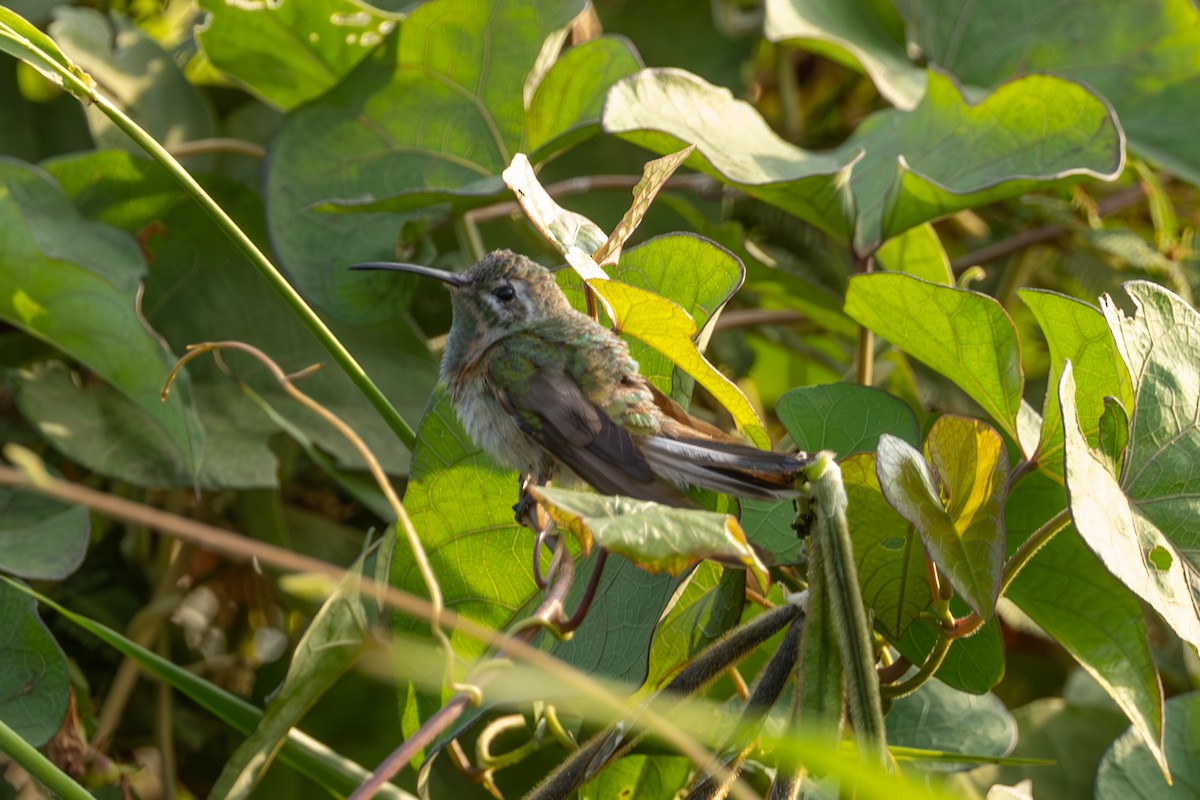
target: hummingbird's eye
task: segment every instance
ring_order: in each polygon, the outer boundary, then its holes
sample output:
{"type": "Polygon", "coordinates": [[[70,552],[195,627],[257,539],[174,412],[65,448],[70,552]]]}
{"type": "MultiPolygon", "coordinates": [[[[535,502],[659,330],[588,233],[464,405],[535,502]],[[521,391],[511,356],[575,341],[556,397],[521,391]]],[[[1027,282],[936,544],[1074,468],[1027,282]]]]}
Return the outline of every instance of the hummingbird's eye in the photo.
{"type": "Polygon", "coordinates": [[[511,285],[506,283],[493,290],[492,294],[500,301],[504,303],[511,301],[516,297],[516,293],[514,289],[511,285]]]}

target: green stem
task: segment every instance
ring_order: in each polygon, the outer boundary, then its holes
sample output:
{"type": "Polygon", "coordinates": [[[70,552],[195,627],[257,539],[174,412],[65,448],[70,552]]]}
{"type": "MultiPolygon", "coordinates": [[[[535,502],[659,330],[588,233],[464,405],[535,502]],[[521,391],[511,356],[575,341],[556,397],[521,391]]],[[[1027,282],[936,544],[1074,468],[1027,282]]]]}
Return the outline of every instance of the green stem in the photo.
{"type": "Polygon", "coordinates": [[[917,673],[901,683],[883,687],[880,692],[889,699],[897,699],[913,693],[925,683],[933,675],[943,662],[956,636],[943,631],[938,640],[917,673]]]}
{"type": "Polygon", "coordinates": [[[1007,561],[1004,566],[1000,588],[1000,596],[1004,595],[1014,579],[1039,550],[1071,522],[1070,509],[1062,510],[1031,535],[1026,541],[1021,544],[1007,561]]]}
{"type": "Polygon", "coordinates": [[[0,750],[56,796],[65,800],[96,800],[93,796],[8,726],[0,719],[0,750]]]}
{"type": "Polygon", "coordinates": [[[14,40],[25,53],[25,60],[41,69],[50,68],[63,80],[64,88],[83,102],[93,104],[166,170],[197,202],[212,218],[290,306],[377,410],[405,446],[412,449],[416,441],[415,433],[347,350],[314,311],[254,243],[169,152],[110,100],[85,81],[85,74],[76,67],[72,69],[45,52],[30,39],[14,40]]]}

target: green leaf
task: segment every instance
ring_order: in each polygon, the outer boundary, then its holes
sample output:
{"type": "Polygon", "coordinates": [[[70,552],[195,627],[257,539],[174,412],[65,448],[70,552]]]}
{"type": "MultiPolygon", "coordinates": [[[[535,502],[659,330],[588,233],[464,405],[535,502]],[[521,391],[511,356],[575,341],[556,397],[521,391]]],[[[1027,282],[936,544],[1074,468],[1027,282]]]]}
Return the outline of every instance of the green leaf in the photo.
{"type": "MultiPolygon", "coordinates": [[[[648,652],[662,616],[660,612],[682,588],[691,576],[677,579],[665,574],[652,575],[623,559],[610,559],[606,564],[592,606],[583,622],[570,639],[555,642],[551,650],[555,657],[589,674],[633,685],[641,684],[648,676],[648,652]],[[619,629],[619,636],[612,635],[619,629]]],[[[597,560],[593,557],[577,560],[577,573],[565,603],[568,614],[581,606],[597,560]]],[[[739,578],[739,587],[744,598],[745,585],[743,572],[735,571],[739,578]]],[[[545,699],[542,694],[534,699],[545,699]]]]}
{"type": "Polygon", "coordinates": [[[729,90],[714,86],[696,75],[674,68],[647,69],[614,84],[607,97],[602,117],[603,130],[665,155],[694,143],[698,147],[687,164],[833,233],[849,238],[852,227],[852,203],[845,178],[858,155],[841,151],[840,155],[818,154],[798,148],[777,137],[751,104],[735,99],[729,90]]]}
{"type": "Polygon", "coordinates": [[[842,461],[841,468],[848,500],[847,519],[851,533],[860,585],[864,601],[873,613],[875,623],[889,639],[895,642],[930,604],[931,598],[925,552],[921,539],[906,520],[890,505],[880,488],[874,454],[860,453],[842,461]]]}
{"type": "Polygon", "coordinates": [[[200,470],[201,436],[186,379],[165,403],[159,393],[174,360],[140,318],[134,297],[146,263],[132,238],[109,226],[82,219],[46,174],[15,161],[0,159],[0,231],[0,317],[72,356],[124,394],[145,412],[148,424],[161,429],[191,474],[200,470]]]}
{"type": "Polygon", "coordinates": [[[1133,796],[1151,797],[1164,799],[1194,797],[1200,790],[1200,750],[1196,749],[1200,741],[1200,692],[1190,692],[1173,697],[1166,702],[1165,757],[1171,767],[1171,783],[1167,782],[1154,754],[1147,748],[1143,737],[1134,729],[1128,730],[1116,740],[1105,754],[1096,773],[1095,796],[1098,800],[1116,800],[1133,796]]]}
{"type": "Polygon", "coordinates": [[[1105,748],[1122,729],[1125,722],[1120,714],[1108,707],[1077,705],[1056,697],[1037,699],[1015,710],[1013,715],[1017,722],[1018,740],[1011,757],[1053,759],[1054,765],[1016,765],[984,766],[971,773],[977,786],[986,787],[998,782],[1013,784],[1024,779],[1033,780],[1038,798],[1077,798],[1092,797],[1095,769],[1105,748]]]}
{"type": "Polygon", "coordinates": [[[989,87],[1022,73],[1053,73],[1079,81],[1105,96],[1116,110],[1133,149],[1191,182],[1200,182],[1200,160],[1192,133],[1197,81],[1200,77],[1200,14],[1189,0],[1144,0],[1134,3],[1113,0],[1056,6],[1034,14],[1005,0],[982,0],[950,13],[940,3],[917,0],[898,5],[916,48],[927,61],[949,71],[969,85],[989,87]]]}
{"type": "Polygon", "coordinates": [[[58,71],[80,72],[52,39],[19,14],[6,7],[0,7],[0,50],[10,54],[29,63],[55,85],[62,86],[64,82],[58,71]]]}
{"type": "Polygon", "coordinates": [[[850,383],[836,383],[792,389],[780,397],[775,410],[797,447],[803,451],[833,450],[841,459],[860,452],[874,452],[882,434],[887,433],[914,445],[920,442],[920,430],[911,409],[897,398],[881,390],[850,383]]]}
{"type": "Polygon", "coordinates": [[[766,0],[763,36],[769,41],[800,46],[866,72],[884,97],[899,108],[912,109],[925,90],[925,74],[908,60],[902,44],[903,25],[892,5],[862,0],[842,0],[833,4],[819,0],[766,0]]]}
{"type": "MultiPolygon", "coordinates": [[[[22,584],[0,577],[0,592],[19,591],[53,609],[71,623],[86,631],[137,663],[147,674],[165,681],[240,733],[248,734],[253,731],[263,714],[255,706],[134,643],[111,629],[89,618],[73,612],[22,584]]],[[[367,770],[298,730],[291,730],[280,754],[281,759],[332,792],[348,795],[369,777],[367,770]]],[[[378,790],[391,800],[412,800],[412,795],[386,783],[378,790]]]]}
{"type": "Polygon", "coordinates": [[[933,561],[943,570],[958,593],[984,619],[990,618],[998,597],[1004,550],[1003,508],[1008,470],[1003,442],[996,432],[979,421],[948,415],[938,419],[927,438],[926,449],[933,470],[913,447],[887,434],[880,439],[877,472],[884,495],[896,510],[918,529],[933,561]]]}
{"type": "MultiPolygon", "coordinates": [[[[105,95],[164,146],[169,148],[187,141],[214,136],[212,116],[204,99],[162,47],[128,18],[116,13],[107,15],[90,8],[58,6],[48,30],[70,58],[102,87],[105,95]]],[[[141,155],[142,149],[121,130],[97,107],[88,105],[86,109],[89,126],[99,148],[116,149],[141,155]]]]}
{"type": "Polygon", "coordinates": [[[0,660],[5,666],[0,672],[0,718],[22,738],[34,746],[42,746],[59,730],[68,707],[69,695],[68,668],[64,654],[36,612],[34,600],[13,586],[5,579],[0,585],[0,660]]]}
{"type": "MultiPolygon", "coordinates": [[[[1033,312],[1045,335],[1052,363],[1047,385],[1056,387],[1061,376],[1064,362],[1070,360],[1079,376],[1076,399],[1081,419],[1086,421],[1083,430],[1090,444],[1097,445],[1100,436],[1099,423],[1106,396],[1115,397],[1124,408],[1133,408],[1133,392],[1128,370],[1117,348],[1113,335],[1100,312],[1092,306],[1062,295],[1039,290],[1022,290],[1018,294],[1033,312]]],[[[1063,424],[1056,391],[1047,391],[1039,445],[1033,458],[1043,470],[1062,481],[1062,458],[1063,424]]]]}
{"type": "Polygon", "coordinates": [[[614,497],[536,486],[530,490],[546,507],[561,529],[568,531],[579,540],[586,553],[595,545],[624,556],[652,573],[665,572],[676,575],[701,560],[709,559],[745,567],[753,573],[764,591],[769,584],[766,570],[747,541],[736,519],[730,515],[700,510],[675,508],[623,497],[614,497]]]}
{"type": "Polygon", "coordinates": [[[683,308],[647,290],[610,280],[591,279],[587,282],[607,300],[614,313],[618,332],[627,334],[651,346],[665,356],[712,394],[732,416],[739,430],[759,447],[770,448],[770,438],[752,406],[739,388],[712,365],[697,349],[693,338],[698,332],[695,322],[683,308]]]}
{"type": "Polygon", "coordinates": [[[327,214],[313,207],[331,199],[363,201],[418,192],[418,205],[445,202],[457,195],[468,202],[497,197],[503,188],[498,176],[522,145],[524,127],[523,88],[548,34],[570,21],[583,7],[582,0],[543,0],[533,3],[510,0],[447,0],[421,5],[333,90],[289,115],[280,134],[273,140],[266,165],[266,199],[272,244],[300,290],[339,318],[368,322],[391,317],[396,312],[379,306],[378,295],[396,282],[394,276],[354,274],[330,265],[394,259],[395,234],[405,217],[397,213],[327,214]]]}
{"type": "MultiPolygon", "coordinates": [[[[935,679],[924,684],[915,693],[899,699],[893,704],[886,719],[889,744],[952,753],[967,753],[983,756],[1003,756],[1008,754],[1017,742],[1017,725],[1011,714],[994,694],[969,694],[954,689],[935,679]]],[[[924,768],[933,771],[953,771],[970,767],[966,764],[949,764],[938,762],[923,763],[924,768]]]]}
{"type": "MultiPolygon", "coordinates": [[[[702,237],[686,233],[673,233],[656,237],[623,253],[620,262],[608,270],[611,277],[626,284],[650,291],[677,304],[690,315],[703,336],[717,313],[740,287],[743,276],[743,266],[727,250],[702,237]]],[[[627,337],[631,353],[639,365],[639,373],[680,402],[686,404],[691,394],[690,380],[677,370],[669,359],[651,346],[627,337]]],[[[561,270],[557,275],[564,292],[577,310],[585,308],[581,281],[573,270],[561,270]]]]}
{"type": "MultiPolygon", "coordinates": [[[[365,439],[388,472],[405,473],[411,455],[342,371],[331,367],[328,353],[288,306],[199,207],[192,203],[157,165],[116,153],[95,153],[56,160],[50,166],[86,213],[136,231],[150,231],[143,246],[155,265],[146,278],[143,312],[155,328],[180,353],[190,343],[219,340],[240,340],[258,347],[290,373],[320,363],[327,366],[299,382],[298,387],[341,417],[365,439]],[[206,243],[202,255],[194,248],[197,241],[206,243]]],[[[206,432],[219,440],[208,444],[201,472],[203,486],[274,486],[277,460],[267,444],[271,433],[277,429],[208,357],[188,365],[206,432]]],[[[375,299],[380,308],[391,309],[391,320],[373,323],[330,323],[331,330],[347,346],[407,419],[417,419],[436,379],[433,358],[406,321],[396,316],[400,302],[384,291],[375,299]]],[[[225,357],[240,378],[342,465],[361,467],[361,457],[339,433],[286,396],[258,364],[237,353],[225,357]]],[[[245,186],[214,178],[203,179],[209,190],[251,238],[265,242],[260,198],[245,186]]],[[[125,417],[96,417],[106,425],[115,425],[125,417]]],[[[155,485],[153,473],[146,469],[147,477],[133,482],[155,485]]],[[[137,422],[119,426],[125,436],[137,422]]],[[[120,445],[120,435],[112,434],[110,443],[120,445]]]]}
{"type": "Polygon", "coordinates": [[[712,562],[701,562],[678,588],[663,619],[657,628],[649,654],[649,669],[645,685],[659,691],[693,656],[739,622],[745,603],[745,574],[740,570],[724,567],[712,562]]]}
{"type": "Polygon", "coordinates": [[[845,305],[846,313],[908,354],[952,380],[980,405],[1011,437],[1019,441],[1017,421],[1023,385],[1016,331],[1005,310],[994,298],[971,291],[933,284],[902,274],[875,273],[851,278],[845,305]]]}
{"type": "Polygon", "coordinates": [[[367,5],[341,0],[318,3],[270,3],[258,6],[211,0],[201,0],[200,6],[208,15],[208,21],[197,32],[197,41],[213,65],[258,97],[283,109],[292,109],[332,88],[397,26],[395,20],[367,5]]]}
{"type": "Polygon", "coordinates": [[[911,228],[897,236],[888,239],[875,253],[876,262],[887,270],[906,273],[933,283],[954,286],[954,279],[949,259],[932,224],[925,223],[911,228]]]}
{"type": "Polygon", "coordinates": [[[0,570],[24,578],[38,580],[60,580],[75,571],[82,561],[90,539],[90,516],[86,508],[66,505],[33,493],[0,488],[0,570]]]}
{"type": "MultiPolygon", "coordinates": [[[[1073,521],[1080,535],[1111,573],[1155,609],[1183,640],[1200,647],[1200,619],[1194,587],[1197,580],[1196,567],[1178,554],[1173,544],[1138,501],[1128,495],[1108,469],[1105,459],[1089,447],[1077,418],[1073,369],[1068,364],[1059,383],[1059,394],[1065,429],[1066,484],[1073,521]]],[[[1162,415],[1170,397],[1155,398],[1150,392],[1167,387],[1146,385],[1147,381],[1157,384],[1160,379],[1132,369],[1143,425],[1147,414],[1162,415]]],[[[1140,459],[1135,460],[1131,451],[1125,475],[1134,475],[1150,464],[1153,472],[1169,466],[1168,453],[1146,452],[1144,442],[1140,459]]],[[[1136,423],[1131,427],[1130,448],[1137,448],[1139,433],[1136,423]]],[[[1146,432],[1147,439],[1168,435],[1162,428],[1146,432]]],[[[1152,318],[1160,309],[1142,306],[1152,318]]],[[[1181,333],[1186,336],[1186,326],[1180,325],[1181,333]]],[[[1169,494],[1163,498],[1168,504],[1172,498],[1169,494]]],[[[1160,378],[1170,380],[1170,372],[1160,378]]]]}
{"type": "Polygon", "coordinates": [[[539,83],[529,104],[525,130],[524,150],[533,154],[533,161],[540,161],[598,130],[602,106],[609,87],[618,80],[637,71],[643,66],[636,50],[628,40],[621,36],[605,35],[572,47],[562,54],[539,83]]]}
{"type": "Polygon", "coordinates": [[[677,795],[680,787],[685,785],[694,766],[688,759],[677,756],[661,755],[632,755],[621,758],[579,789],[579,800],[608,800],[612,798],[643,798],[647,800],[669,800],[677,795]]]}
{"type": "Polygon", "coordinates": [[[204,432],[201,465],[196,475],[164,431],[156,425],[146,411],[106,384],[87,384],[60,362],[48,362],[14,373],[15,401],[23,416],[62,454],[93,471],[142,487],[196,486],[211,488],[273,487],[277,482],[278,463],[267,442],[278,429],[249,403],[231,382],[223,386],[200,384],[192,390],[195,411],[204,432]]]}
{"type": "Polygon", "coordinates": [[[1032,75],[1005,83],[977,103],[971,102],[950,76],[931,69],[926,93],[912,111],[885,110],[868,117],[836,152],[846,156],[863,150],[863,160],[854,166],[851,179],[858,215],[853,242],[858,253],[871,252],[878,244],[921,223],[964,209],[1019,195],[1064,179],[1091,177],[1111,180],[1119,175],[1124,164],[1124,138],[1111,107],[1084,86],[1069,80],[1045,75],[1032,75]]]}
{"type": "Polygon", "coordinates": [[[284,744],[290,731],[316,702],[369,648],[365,635],[368,625],[359,590],[362,574],[362,558],[347,573],[337,590],[326,600],[297,644],[283,685],[274,693],[253,733],[245,739],[225,764],[210,793],[210,797],[236,799],[249,797],[284,744]]]}
{"type": "MultiPolygon", "coordinates": [[[[1158,751],[1163,721],[1162,690],[1149,644],[1146,622],[1139,601],[1110,573],[1071,528],[1066,528],[1050,540],[1018,574],[1006,591],[1006,596],[1032,620],[1064,647],[1117,703],[1151,747],[1158,751]]],[[[1064,488],[1047,475],[1033,472],[1020,481],[1009,497],[1005,511],[1010,555],[1025,539],[1066,505],[1064,488]]]]}

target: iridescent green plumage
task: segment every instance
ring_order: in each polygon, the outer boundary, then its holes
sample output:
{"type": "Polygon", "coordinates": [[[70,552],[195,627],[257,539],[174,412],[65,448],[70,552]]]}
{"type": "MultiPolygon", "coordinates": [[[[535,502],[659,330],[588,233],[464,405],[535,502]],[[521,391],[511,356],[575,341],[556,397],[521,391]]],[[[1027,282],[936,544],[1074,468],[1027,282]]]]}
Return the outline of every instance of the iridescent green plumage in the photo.
{"type": "Polygon", "coordinates": [[[691,504],[680,485],[689,484],[737,495],[770,498],[794,495],[793,480],[808,458],[753,449],[690,415],[643,379],[622,338],[571,308],[549,271],[521,255],[496,250],[464,273],[446,273],[414,265],[370,264],[360,268],[400,269],[438,278],[451,287],[454,317],[441,367],[456,412],[473,440],[503,465],[532,476],[536,482],[571,483],[581,479],[599,491],[677,505],[691,504]]]}

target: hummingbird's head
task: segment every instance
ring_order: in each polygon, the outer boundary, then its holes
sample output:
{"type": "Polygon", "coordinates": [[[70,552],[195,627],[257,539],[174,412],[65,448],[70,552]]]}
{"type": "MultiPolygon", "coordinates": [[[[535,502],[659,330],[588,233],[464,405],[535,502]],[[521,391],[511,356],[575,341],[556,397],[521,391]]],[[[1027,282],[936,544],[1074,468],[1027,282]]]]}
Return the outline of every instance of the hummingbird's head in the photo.
{"type": "Polygon", "coordinates": [[[565,313],[571,308],[550,271],[526,257],[507,250],[497,250],[487,255],[462,274],[464,279],[460,285],[451,287],[455,327],[464,322],[476,335],[487,337],[489,333],[505,334],[524,329],[548,317],[565,313]]]}
{"type": "Polygon", "coordinates": [[[526,257],[508,250],[498,250],[490,253],[464,272],[449,272],[421,265],[379,262],[354,265],[351,269],[382,269],[408,272],[438,279],[450,289],[452,297],[453,319],[443,363],[444,378],[472,360],[473,356],[509,334],[531,328],[543,320],[572,312],[570,306],[550,271],[526,257]]]}

